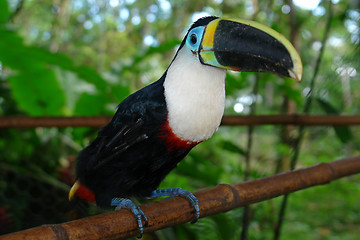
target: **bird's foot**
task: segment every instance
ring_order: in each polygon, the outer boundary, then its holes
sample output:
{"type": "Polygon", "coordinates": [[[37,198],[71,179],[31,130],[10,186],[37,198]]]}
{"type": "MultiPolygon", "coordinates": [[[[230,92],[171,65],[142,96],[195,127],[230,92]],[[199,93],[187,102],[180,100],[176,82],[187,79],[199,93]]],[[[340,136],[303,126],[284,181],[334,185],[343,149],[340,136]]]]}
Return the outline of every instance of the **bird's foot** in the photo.
{"type": "Polygon", "coordinates": [[[134,204],[130,199],[124,198],[113,198],[111,202],[111,206],[115,206],[115,210],[119,210],[124,208],[127,209],[131,210],[132,212],[135,216],[137,220],[137,222],[139,233],[138,238],[140,238],[142,237],[144,228],[143,227],[148,225],[148,221],[147,217],[138,205],[134,204]],[[142,219],[143,219],[145,223],[143,226],[142,219]]]}
{"type": "Polygon", "coordinates": [[[173,188],[169,189],[162,189],[154,190],[150,196],[146,198],[150,199],[162,196],[167,196],[171,197],[176,196],[181,196],[187,199],[190,203],[193,209],[194,217],[193,221],[190,223],[195,223],[199,218],[200,217],[200,213],[198,201],[197,199],[190,191],[184,190],[181,188],[173,188]]]}

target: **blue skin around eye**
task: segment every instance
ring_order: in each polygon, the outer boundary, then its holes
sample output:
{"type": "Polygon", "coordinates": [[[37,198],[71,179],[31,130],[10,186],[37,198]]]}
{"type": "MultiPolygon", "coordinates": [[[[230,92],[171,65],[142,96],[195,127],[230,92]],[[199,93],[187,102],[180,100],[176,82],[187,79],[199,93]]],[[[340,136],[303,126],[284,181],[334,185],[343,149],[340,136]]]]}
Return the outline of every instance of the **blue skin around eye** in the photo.
{"type": "Polygon", "coordinates": [[[198,52],[198,50],[202,40],[204,32],[204,26],[200,26],[195,28],[190,31],[187,37],[186,45],[193,51],[198,52]],[[194,33],[195,34],[197,38],[197,40],[195,44],[194,45],[191,41],[191,37],[194,33]]]}

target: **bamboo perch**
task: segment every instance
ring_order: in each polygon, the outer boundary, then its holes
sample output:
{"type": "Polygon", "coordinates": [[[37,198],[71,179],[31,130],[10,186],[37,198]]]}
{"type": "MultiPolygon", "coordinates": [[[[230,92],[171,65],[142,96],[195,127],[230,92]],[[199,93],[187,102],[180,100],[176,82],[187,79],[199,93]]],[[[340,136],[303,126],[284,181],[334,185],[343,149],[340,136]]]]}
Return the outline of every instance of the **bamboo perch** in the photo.
{"type": "Polygon", "coordinates": [[[11,116],[7,117],[0,117],[0,128],[24,128],[47,127],[60,127],[58,128],[67,127],[100,127],[105,125],[110,122],[112,116],[106,116],[84,117],[40,117],[18,116],[11,116]]]}
{"type": "MultiPolygon", "coordinates": [[[[201,191],[194,194],[198,199],[200,208],[201,218],[212,215],[228,211],[235,208],[262,201],[309,187],[328,183],[336,179],[358,173],[360,172],[360,155],[353,157],[326,163],[321,163],[313,166],[268,177],[233,185],[221,184],[213,188],[201,191]]],[[[33,240],[51,239],[64,240],[70,240],[81,239],[94,240],[101,239],[105,240],[116,239],[124,239],[138,234],[135,218],[129,210],[120,210],[112,212],[60,224],[46,225],[2,236],[0,236],[0,240],[18,240],[22,239],[33,240]]],[[[141,206],[149,221],[149,225],[143,231],[150,232],[191,221],[193,217],[192,210],[187,200],[180,197],[176,197],[141,206]]]]}
{"type": "Polygon", "coordinates": [[[321,126],[348,125],[360,125],[360,115],[310,115],[288,114],[283,115],[261,115],[239,116],[224,116],[222,120],[222,125],[232,126],[243,125],[249,126],[264,125],[294,125],[321,126]]]}
{"type": "MultiPolygon", "coordinates": [[[[232,126],[237,125],[245,125],[249,126],[262,125],[309,125],[313,126],[324,125],[360,125],[360,115],[346,115],[348,116],[340,115],[303,115],[293,114],[291,115],[264,115],[242,116],[223,116],[222,125],[232,126]]],[[[7,117],[0,117],[0,128],[23,128],[46,127],[100,127],[105,125],[111,120],[111,116],[80,117],[39,117],[17,116],[11,116],[7,117]]]]}

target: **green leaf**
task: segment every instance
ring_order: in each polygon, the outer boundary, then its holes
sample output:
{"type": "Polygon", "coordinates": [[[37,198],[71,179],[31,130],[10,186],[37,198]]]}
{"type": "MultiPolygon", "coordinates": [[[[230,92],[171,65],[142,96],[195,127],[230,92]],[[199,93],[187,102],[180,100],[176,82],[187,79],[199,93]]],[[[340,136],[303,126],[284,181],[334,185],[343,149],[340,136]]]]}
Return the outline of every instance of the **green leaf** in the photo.
{"type": "Polygon", "coordinates": [[[21,108],[29,114],[34,116],[49,115],[61,115],[63,108],[65,104],[65,98],[64,94],[57,81],[55,74],[52,70],[48,69],[44,68],[35,68],[31,71],[24,71],[12,76],[8,78],[12,91],[13,96],[21,108]]]}
{"type": "Polygon", "coordinates": [[[338,114],[336,115],[340,114],[340,113],[335,107],[331,105],[332,104],[320,98],[316,98],[316,100],[324,111],[328,114],[338,114]]]}
{"type": "Polygon", "coordinates": [[[98,90],[104,93],[106,93],[106,90],[107,86],[106,82],[96,71],[89,67],[85,66],[80,66],[74,70],[81,79],[85,80],[85,81],[95,85],[98,90]]]}
{"type": "Polygon", "coordinates": [[[124,100],[127,96],[129,96],[131,92],[130,93],[129,88],[121,85],[112,85],[110,90],[112,94],[116,99],[117,102],[119,103],[124,100]]]}
{"type": "MultiPolygon", "coordinates": [[[[353,137],[349,127],[347,126],[333,126],[336,134],[342,143],[346,143],[350,141],[353,137]]],[[[316,100],[319,104],[322,109],[328,114],[335,114],[337,115],[341,113],[333,106],[328,102],[322,99],[318,98],[316,98],[316,100]]]]}
{"type": "Polygon", "coordinates": [[[300,90],[295,87],[298,87],[294,84],[294,80],[293,80],[289,78],[284,78],[284,79],[283,83],[279,85],[279,89],[283,92],[285,96],[293,101],[298,105],[303,101],[303,98],[300,90]]]}
{"type": "Polygon", "coordinates": [[[178,165],[177,172],[191,179],[196,179],[206,184],[216,185],[218,182],[218,176],[222,174],[222,170],[221,166],[215,166],[210,162],[202,160],[203,156],[198,156],[195,152],[191,152],[190,154],[193,159],[187,159],[183,161],[178,165]]]}
{"type": "Polygon", "coordinates": [[[216,224],[217,229],[216,229],[221,237],[221,239],[232,239],[232,238],[234,235],[234,229],[236,228],[237,222],[234,221],[230,216],[230,214],[227,214],[223,213],[225,214],[220,214],[212,216],[210,217],[213,219],[216,224]]]}
{"type": "Polygon", "coordinates": [[[70,58],[62,54],[58,53],[52,53],[47,50],[43,48],[31,46],[26,46],[26,50],[29,55],[36,61],[46,63],[50,65],[55,65],[67,70],[74,70],[74,65],[70,58]]]}
{"type": "Polygon", "coordinates": [[[29,64],[35,63],[31,59],[24,46],[22,40],[15,32],[3,29],[0,29],[0,34],[1,38],[0,45],[0,60],[2,64],[14,69],[25,69],[30,70],[29,64]]]}
{"type": "Polygon", "coordinates": [[[147,59],[147,57],[149,57],[155,54],[162,54],[173,49],[176,45],[180,44],[180,41],[176,39],[173,39],[161,44],[160,46],[154,47],[149,47],[148,50],[143,53],[141,53],[134,57],[134,59],[130,66],[123,67],[122,71],[133,71],[135,70],[137,65],[147,59]]]}
{"type": "Polygon", "coordinates": [[[226,77],[226,86],[225,84],[226,92],[229,96],[230,95],[237,93],[239,90],[244,89],[249,85],[250,81],[248,81],[246,80],[250,78],[248,77],[252,75],[255,73],[251,73],[243,72],[241,73],[227,72],[226,77]]]}
{"type": "Polygon", "coordinates": [[[222,148],[228,151],[242,155],[245,155],[246,153],[246,151],[233,143],[232,142],[227,140],[223,140],[220,144],[221,148],[222,148]]]}
{"type": "MultiPolygon", "coordinates": [[[[99,113],[99,109],[104,108],[104,103],[109,102],[108,86],[105,80],[94,70],[86,66],[75,66],[74,62],[68,57],[62,54],[56,53],[52,53],[43,48],[24,45],[22,38],[18,36],[15,32],[8,30],[0,29],[0,34],[1,38],[0,45],[0,60],[3,65],[17,71],[17,74],[9,78],[14,98],[22,109],[32,115],[56,115],[66,113],[66,106],[71,106],[74,104],[66,104],[66,95],[61,89],[60,83],[57,77],[62,77],[53,73],[55,69],[67,70],[83,80],[94,85],[98,94],[104,96],[99,100],[98,96],[88,97],[84,96],[81,100],[77,109],[78,112],[87,115],[91,112],[95,113],[99,113]],[[100,101],[104,102],[100,107],[100,101]]],[[[122,96],[124,91],[121,91],[122,96]]]]}
{"type": "Polygon", "coordinates": [[[105,105],[107,102],[104,95],[94,95],[86,93],[83,93],[80,97],[76,104],[74,112],[75,115],[86,116],[105,114],[104,109],[105,109],[105,105]]]}
{"type": "Polygon", "coordinates": [[[9,9],[8,2],[7,0],[1,0],[0,3],[0,24],[6,24],[8,22],[10,15],[9,9]]]}

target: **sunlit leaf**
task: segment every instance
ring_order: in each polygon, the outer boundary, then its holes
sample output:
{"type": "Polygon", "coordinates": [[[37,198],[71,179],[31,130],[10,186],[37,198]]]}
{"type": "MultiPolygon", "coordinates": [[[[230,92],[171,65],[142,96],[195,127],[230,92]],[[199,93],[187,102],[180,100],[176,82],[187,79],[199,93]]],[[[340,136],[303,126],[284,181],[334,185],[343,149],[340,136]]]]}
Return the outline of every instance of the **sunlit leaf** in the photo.
{"type": "Polygon", "coordinates": [[[18,74],[12,76],[8,78],[8,80],[11,86],[13,96],[16,100],[21,108],[29,114],[37,116],[46,115],[61,115],[63,108],[65,104],[65,98],[64,93],[57,82],[55,74],[52,70],[44,68],[35,69],[32,71],[22,72],[18,74]]]}
{"type": "MultiPolygon", "coordinates": [[[[44,114],[57,115],[64,112],[65,93],[61,90],[56,74],[50,69],[55,66],[61,69],[74,73],[79,78],[94,85],[97,91],[102,94],[101,102],[107,96],[107,83],[98,73],[91,68],[86,66],[76,66],[70,58],[62,54],[56,53],[52,53],[43,48],[24,45],[23,41],[15,32],[7,30],[0,29],[0,33],[2,37],[0,44],[0,60],[2,64],[9,67],[18,72],[16,75],[9,77],[14,97],[23,110],[32,115],[39,115],[44,114]]],[[[103,103],[97,110],[93,111],[97,105],[96,103],[84,103],[85,99],[92,100],[84,97],[79,104],[79,106],[86,105],[94,105],[88,108],[84,107],[80,107],[76,110],[80,113],[88,115],[89,112],[100,113],[99,109],[105,105],[103,103]]],[[[119,93],[121,98],[125,93],[123,91],[119,93]]]]}
{"type": "Polygon", "coordinates": [[[94,84],[97,88],[99,90],[105,93],[105,88],[106,90],[107,85],[103,78],[93,69],[89,67],[85,66],[81,66],[73,70],[77,73],[77,74],[79,77],[88,82],[94,84]]]}

